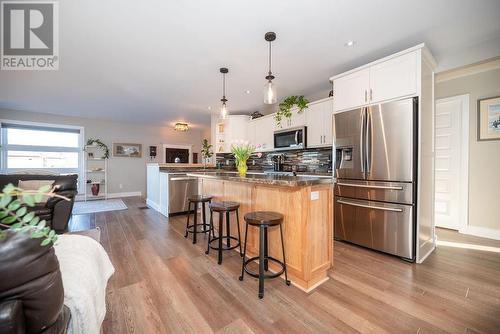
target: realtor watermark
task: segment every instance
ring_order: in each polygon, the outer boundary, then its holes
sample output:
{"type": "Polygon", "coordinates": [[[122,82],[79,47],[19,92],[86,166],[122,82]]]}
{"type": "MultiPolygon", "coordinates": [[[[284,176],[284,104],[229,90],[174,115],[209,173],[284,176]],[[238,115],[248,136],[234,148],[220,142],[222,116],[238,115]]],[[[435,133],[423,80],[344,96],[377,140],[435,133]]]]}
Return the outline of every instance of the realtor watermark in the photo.
{"type": "Polygon", "coordinates": [[[59,66],[58,1],[25,1],[17,0],[15,1],[0,1],[0,70],[58,70],[59,66]]]}

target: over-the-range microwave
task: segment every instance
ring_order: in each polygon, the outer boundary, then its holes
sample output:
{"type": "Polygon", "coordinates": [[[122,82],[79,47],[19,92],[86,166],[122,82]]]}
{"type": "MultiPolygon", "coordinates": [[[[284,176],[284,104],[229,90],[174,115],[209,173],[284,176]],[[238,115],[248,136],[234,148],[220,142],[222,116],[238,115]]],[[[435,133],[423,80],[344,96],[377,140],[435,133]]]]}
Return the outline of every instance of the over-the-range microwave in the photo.
{"type": "Polygon", "coordinates": [[[274,132],[274,150],[281,150],[302,149],[306,148],[307,129],[304,125],[303,127],[299,127],[290,129],[279,130],[274,132]]]}

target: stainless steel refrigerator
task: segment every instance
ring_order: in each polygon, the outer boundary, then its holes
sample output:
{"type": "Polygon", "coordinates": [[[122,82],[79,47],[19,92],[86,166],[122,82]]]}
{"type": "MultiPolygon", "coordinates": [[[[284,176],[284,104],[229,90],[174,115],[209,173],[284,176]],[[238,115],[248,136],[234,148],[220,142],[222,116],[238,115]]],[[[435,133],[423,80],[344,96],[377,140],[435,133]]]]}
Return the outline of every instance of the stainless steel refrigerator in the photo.
{"type": "Polygon", "coordinates": [[[416,227],[417,151],[417,121],[418,97],[360,108],[333,115],[333,139],[334,175],[336,179],[334,186],[334,213],[335,238],[380,251],[395,255],[410,261],[415,261],[416,227]]]}

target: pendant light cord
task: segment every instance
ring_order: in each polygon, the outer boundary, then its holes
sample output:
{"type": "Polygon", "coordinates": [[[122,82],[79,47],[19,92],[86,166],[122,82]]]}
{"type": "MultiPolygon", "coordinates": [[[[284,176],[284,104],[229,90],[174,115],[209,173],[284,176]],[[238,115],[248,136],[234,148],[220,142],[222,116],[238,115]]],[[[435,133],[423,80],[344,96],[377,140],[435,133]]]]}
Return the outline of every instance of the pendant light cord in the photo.
{"type": "Polygon", "coordinates": [[[269,45],[269,75],[273,74],[272,73],[271,68],[271,58],[272,60],[271,55],[272,55],[271,52],[272,47],[271,44],[272,43],[270,40],[269,45]]]}

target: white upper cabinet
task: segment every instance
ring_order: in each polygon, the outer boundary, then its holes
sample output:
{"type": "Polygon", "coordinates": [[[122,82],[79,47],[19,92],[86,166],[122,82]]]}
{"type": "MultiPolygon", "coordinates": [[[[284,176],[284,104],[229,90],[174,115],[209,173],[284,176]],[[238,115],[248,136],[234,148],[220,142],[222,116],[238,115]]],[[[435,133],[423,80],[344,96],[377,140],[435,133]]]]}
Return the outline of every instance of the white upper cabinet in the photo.
{"type": "Polygon", "coordinates": [[[229,153],[231,150],[231,145],[237,140],[248,140],[247,126],[248,128],[248,116],[242,115],[230,115],[224,120],[220,120],[216,125],[216,153],[229,153]]]}
{"type": "Polygon", "coordinates": [[[252,144],[256,147],[256,151],[259,152],[270,151],[274,149],[274,131],[276,130],[275,121],[273,115],[269,115],[250,121],[250,127],[253,127],[254,131],[254,141],[252,144]]]}
{"type": "Polygon", "coordinates": [[[369,100],[374,103],[399,97],[416,94],[417,90],[417,56],[415,51],[383,62],[370,67],[370,85],[369,100]]]}
{"type": "Polygon", "coordinates": [[[334,106],[335,110],[340,110],[362,106],[368,102],[368,95],[370,80],[370,69],[368,68],[340,77],[334,80],[334,106]]]}
{"type": "Polygon", "coordinates": [[[311,103],[307,109],[306,115],[307,135],[307,147],[315,147],[330,146],[332,143],[331,117],[333,112],[332,99],[328,99],[311,103]]]}
{"type": "Polygon", "coordinates": [[[418,50],[388,57],[364,66],[357,70],[350,71],[346,74],[341,74],[330,79],[333,81],[334,96],[334,111],[340,111],[357,108],[362,106],[407,96],[417,95],[418,85],[418,50]]]}
{"type": "Polygon", "coordinates": [[[282,119],[281,123],[281,127],[277,126],[275,127],[278,129],[285,129],[299,127],[304,126],[306,123],[306,114],[305,110],[300,113],[298,113],[298,108],[293,108],[291,111],[292,114],[291,118],[286,118],[282,119]]]}

